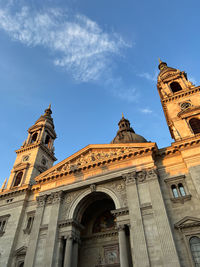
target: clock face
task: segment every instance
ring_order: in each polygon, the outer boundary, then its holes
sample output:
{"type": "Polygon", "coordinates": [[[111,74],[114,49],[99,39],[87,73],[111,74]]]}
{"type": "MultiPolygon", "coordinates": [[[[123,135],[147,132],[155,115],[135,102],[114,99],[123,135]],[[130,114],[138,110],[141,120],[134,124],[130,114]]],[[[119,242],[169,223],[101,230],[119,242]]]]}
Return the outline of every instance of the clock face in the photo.
{"type": "Polygon", "coordinates": [[[191,103],[187,102],[182,102],[184,103],[180,103],[182,104],[180,105],[182,110],[184,110],[190,107],[191,105],[191,103]]]}
{"type": "Polygon", "coordinates": [[[29,160],[29,156],[27,155],[23,157],[23,161],[25,162],[29,160]]]}

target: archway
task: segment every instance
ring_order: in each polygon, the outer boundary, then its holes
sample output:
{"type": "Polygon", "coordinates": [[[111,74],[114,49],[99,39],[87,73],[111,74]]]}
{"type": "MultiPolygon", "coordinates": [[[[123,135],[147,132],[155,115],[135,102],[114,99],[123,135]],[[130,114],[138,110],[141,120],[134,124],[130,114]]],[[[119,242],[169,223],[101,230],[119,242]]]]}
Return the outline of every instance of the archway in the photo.
{"type": "Polygon", "coordinates": [[[115,207],[114,201],[107,194],[100,192],[93,192],[82,199],[79,204],[78,204],[74,214],[74,220],[78,221],[81,226],[82,224],[82,229],[80,232],[80,243],[78,257],[78,267],[85,267],[92,266],[97,267],[99,266],[104,267],[111,266],[116,267],[120,266],[119,261],[119,254],[118,233],[116,229],[116,224],[115,219],[111,212],[115,207]]]}

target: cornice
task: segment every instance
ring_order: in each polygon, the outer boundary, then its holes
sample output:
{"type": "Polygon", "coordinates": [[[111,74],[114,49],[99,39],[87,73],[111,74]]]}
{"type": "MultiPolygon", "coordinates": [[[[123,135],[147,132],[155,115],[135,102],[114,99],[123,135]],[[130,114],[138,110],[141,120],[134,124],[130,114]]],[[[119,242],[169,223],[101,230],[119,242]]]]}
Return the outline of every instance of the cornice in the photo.
{"type": "Polygon", "coordinates": [[[168,147],[160,149],[156,152],[156,156],[161,156],[161,157],[169,155],[172,155],[176,153],[180,153],[181,150],[186,149],[190,147],[199,146],[200,144],[200,134],[198,134],[192,137],[186,138],[185,138],[179,141],[174,142],[170,147],[168,147]]]}
{"type": "Polygon", "coordinates": [[[53,152],[50,152],[48,148],[43,144],[39,142],[34,142],[36,143],[26,145],[15,151],[18,154],[22,153],[26,151],[32,150],[34,148],[41,147],[55,162],[57,159],[53,154],[53,152]]]}
{"type": "Polygon", "coordinates": [[[28,191],[32,189],[31,188],[30,185],[25,185],[20,187],[9,189],[11,190],[6,190],[0,193],[0,199],[2,199],[8,197],[15,196],[28,191]]]}
{"type": "Polygon", "coordinates": [[[195,93],[200,92],[200,87],[193,87],[195,88],[191,88],[191,89],[186,91],[182,91],[178,92],[171,96],[168,96],[168,97],[161,100],[161,101],[163,104],[171,101],[176,100],[180,98],[194,94],[197,94],[195,93]]]}

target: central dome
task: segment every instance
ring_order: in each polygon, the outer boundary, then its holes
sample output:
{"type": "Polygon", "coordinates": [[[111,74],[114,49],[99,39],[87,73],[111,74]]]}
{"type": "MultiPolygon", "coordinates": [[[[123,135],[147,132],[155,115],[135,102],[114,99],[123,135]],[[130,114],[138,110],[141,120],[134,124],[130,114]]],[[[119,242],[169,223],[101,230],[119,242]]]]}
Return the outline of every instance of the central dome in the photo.
{"type": "Polygon", "coordinates": [[[130,124],[129,120],[125,119],[123,115],[122,114],[122,119],[119,121],[118,126],[119,124],[119,129],[116,136],[115,137],[112,141],[111,143],[113,144],[124,143],[143,143],[148,141],[143,137],[135,133],[133,129],[130,126],[130,124]]]}

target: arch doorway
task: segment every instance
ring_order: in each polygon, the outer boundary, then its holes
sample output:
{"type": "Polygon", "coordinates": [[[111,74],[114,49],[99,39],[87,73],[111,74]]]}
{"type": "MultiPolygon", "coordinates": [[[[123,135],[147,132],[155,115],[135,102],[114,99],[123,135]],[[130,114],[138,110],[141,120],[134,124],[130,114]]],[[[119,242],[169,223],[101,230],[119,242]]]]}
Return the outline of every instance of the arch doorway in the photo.
{"type": "Polygon", "coordinates": [[[118,233],[116,229],[116,223],[115,218],[110,211],[115,210],[115,205],[113,201],[107,194],[100,192],[93,192],[82,200],[75,211],[75,219],[82,225],[82,229],[80,232],[80,243],[78,257],[78,267],[89,267],[87,266],[96,267],[120,267],[118,233]]]}

